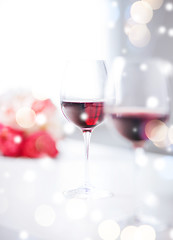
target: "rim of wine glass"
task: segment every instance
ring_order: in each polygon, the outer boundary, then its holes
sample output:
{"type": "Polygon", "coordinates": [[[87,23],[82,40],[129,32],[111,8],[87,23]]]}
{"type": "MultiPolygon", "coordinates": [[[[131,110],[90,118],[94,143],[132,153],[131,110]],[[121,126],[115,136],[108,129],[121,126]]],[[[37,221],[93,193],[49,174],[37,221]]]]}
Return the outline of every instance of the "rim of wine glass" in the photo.
{"type": "Polygon", "coordinates": [[[64,73],[67,66],[70,62],[80,62],[78,61],[83,62],[92,62],[90,61],[95,62],[102,62],[104,66],[106,74],[107,76],[108,71],[107,73],[108,66],[107,61],[104,59],[67,59],[65,64],[64,71],[64,73]]]}
{"type": "Polygon", "coordinates": [[[173,63],[169,60],[165,58],[154,56],[143,56],[145,57],[141,56],[122,56],[120,55],[118,56],[113,59],[113,63],[117,60],[124,60],[125,62],[140,63],[153,62],[151,61],[156,62],[162,62],[169,65],[171,69],[171,72],[170,72],[173,76],[173,63]]]}
{"type": "MultiPolygon", "coordinates": [[[[124,60],[124,64],[129,63],[131,62],[132,64],[135,63],[140,65],[144,64],[148,65],[147,64],[157,63],[160,64],[161,67],[163,67],[163,63],[165,67],[169,67],[166,69],[165,68],[165,73],[164,73],[164,69],[161,69],[165,75],[166,76],[166,80],[168,85],[167,86],[168,96],[170,97],[172,93],[171,92],[171,88],[168,86],[170,86],[173,79],[173,63],[167,59],[155,56],[136,56],[138,57],[134,56],[130,57],[131,56],[120,56],[122,55],[115,57],[112,63],[111,69],[112,67],[113,69],[114,63],[117,68],[116,61],[122,61],[122,65],[124,60]]],[[[109,105],[110,100],[115,98],[111,97],[108,101],[107,94],[104,95],[106,95],[105,100],[106,98],[106,105],[109,105]]],[[[110,71],[108,75],[108,82],[110,81],[111,71],[110,71]]],[[[173,105],[172,101],[170,99],[169,103],[170,107],[169,107],[170,109],[172,104],[173,105]]],[[[107,93],[107,88],[106,86],[105,93],[107,93]]]]}
{"type": "MultiPolygon", "coordinates": [[[[69,63],[72,62],[99,62],[103,63],[103,66],[105,71],[106,77],[106,81],[108,78],[108,64],[106,60],[104,59],[67,59],[64,67],[63,74],[63,76],[65,72],[69,63]]],[[[64,78],[62,78],[60,83],[59,94],[59,100],[61,104],[63,98],[62,94],[61,90],[62,92],[64,78]]]]}
{"type": "MultiPolygon", "coordinates": [[[[112,63],[111,69],[113,69],[114,64],[116,67],[116,61],[122,61],[122,65],[124,60],[124,64],[129,63],[131,62],[132,64],[135,63],[140,65],[144,64],[145,65],[149,64],[156,63],[160,64],[161,69],[160,67],[162,73],[165,74],[168,85],[171,85],[171,83],[173,79],[173,62],[172,62],[167,59],[155,56],[153,57],[152,55],[151,57],[147,56],[143,57],[144,56],[136,56],[138,57],[132,56],[133,57],[127,56],[128,57],[122,56],[121,55],[116,57],[115,57],[112,63]]],[[[108,73],[108,83],[109,81],[111,76],[111,72],[113,70],[109,70],[111,71],[108,73]]],[[[168,88],[168,91],[170,97],[171,95],[170,88],[168,88]]]]}

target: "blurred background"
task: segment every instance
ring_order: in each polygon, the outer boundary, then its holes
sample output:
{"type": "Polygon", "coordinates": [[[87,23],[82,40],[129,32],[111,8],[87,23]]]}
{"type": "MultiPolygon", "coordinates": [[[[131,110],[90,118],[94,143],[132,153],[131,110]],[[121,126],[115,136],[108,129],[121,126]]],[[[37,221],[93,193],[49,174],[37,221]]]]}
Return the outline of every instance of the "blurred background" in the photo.
{"type": "MultiPolygon", "coordinates": [[[[89,202],[84,202],[80,200],[65,200],[62,194],[63,190],[78,183],[82,178],[83,139],[80,130],[65,119],[61,112],[59,98],[61,81],[62,81],[67,60],[72,59],[104,59],[109,73],[114,59],[118,56],[138,58],[139,57],[148,58],[157,57],[167,61],[166,71],[171,75],[173,60],[173,0],[145,0],[145,5],[141,7],[141,1],[129,0],[65,0],[0,0],[0,78],[1,82],[0,93],[0,149],[1,153],[0,168],[0,237],[4,240],[18,239],[41,240],[69,239],[76,240],[111,240],[116,239],[127,240],[135,240],[133,228],[122,234],[125,225],[117,225],[119,220],[132,214],[134,209],[133,188],[133,164],[134,156],[131,148],[131,144],[116,132],[112,133],[108,127],[107,121],[93,131],[91,142],[91,178],[95,183],[113,191],[116,197],[108,200],[89,202]],[[106,233],[112,231],[112,236],[106,233]]],[[[173,129],[171,112],[171,117],[167,125],[164,144],[156,146],[150,141],[145,144],[146,156],[151,160],[147,162],[145,157],[138,167],[140,168],[139,195],[143,202],[143,212],[152,215],[154,219],[163,220],[162,227],[154,229],[148,228],[138,231],[141,240],[145,239],[149,240],[162,239],[166,240],[173,239],[172,191],[173,181],[173,129]]],[[[173,88],[173,84],[170,80],[170,93],[173,88]]]]}

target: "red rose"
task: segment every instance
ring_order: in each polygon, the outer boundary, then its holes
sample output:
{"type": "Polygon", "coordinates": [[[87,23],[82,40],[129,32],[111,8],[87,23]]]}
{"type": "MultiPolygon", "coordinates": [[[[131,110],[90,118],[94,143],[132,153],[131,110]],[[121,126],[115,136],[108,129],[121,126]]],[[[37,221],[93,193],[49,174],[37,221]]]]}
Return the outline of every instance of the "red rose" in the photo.
{"type": "Polygon", "coordinates": [[[10,128],[11,127],[3,126],[1,123],[0,125],[0,149],[1,153],[5,156],[17,157],[21,155],[23,143],[24,141],[24,132],[22,131],[10,128]]]}
{"type": "Polygon", "coordinates": [[[54,158],[55,157],[57,156],[58,152],[57,147],[56,149],[56,144],[53,138],[47,133],[43,131],[39,131],[39,132],[34,133],[26,138],[23,148],[23,156],[33,158],[38,158],[42,156],[47,155],[54,158]]]}

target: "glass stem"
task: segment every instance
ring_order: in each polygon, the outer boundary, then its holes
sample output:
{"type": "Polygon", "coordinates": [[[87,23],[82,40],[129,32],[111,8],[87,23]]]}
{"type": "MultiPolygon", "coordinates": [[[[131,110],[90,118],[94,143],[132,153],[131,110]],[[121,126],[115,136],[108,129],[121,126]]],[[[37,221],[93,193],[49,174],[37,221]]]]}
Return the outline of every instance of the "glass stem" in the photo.
{"type": "Polygon", "coordinates": [[[142,156],[142,159],[145,155],[145,152],[143,147],[136,147],[135,150],[135,161],[138,162],[139,161],[140,163],[140,160],[139,160],[142,156]]]}
{"type": "Polygon", "coordinates": [[[83,131],[84,140],[85,154],[85,158],[84,173],[84,185],[86,186],[90,186],[89,173],[89,151],[90,141],[91,135],[91,131],[83,131]]]}
{"type": "Polygon", "coordinates": [[[140,198],[141,200],[141,195],[140,188],[141,188],[140,184],[141,178],[140,180],[141,171],[140,166],[141,166],[145,165],[146,161],[145,163],[146,159],[147,161],[144,149],[141,147],[136,147],[134,151],[135,155],[134,170],[134,188],[135,206],[135,210],[134,216],[138,218],[140,215],[141,206],[142,204],[140,198]]]}

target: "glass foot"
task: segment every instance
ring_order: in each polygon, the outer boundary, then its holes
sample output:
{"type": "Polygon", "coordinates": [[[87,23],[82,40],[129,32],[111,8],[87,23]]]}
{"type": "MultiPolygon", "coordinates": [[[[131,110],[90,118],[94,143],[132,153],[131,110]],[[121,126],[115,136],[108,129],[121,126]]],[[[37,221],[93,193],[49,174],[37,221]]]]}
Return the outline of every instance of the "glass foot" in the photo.
{"type": "Polygon", "coordinates": [[[69,190],[64,192],[64,196],[67,198],[71,198],[86,199],[99,199],[113,197],[113,193],[110,192],[106,190],[101,190],[91,186],[82,186],[84,187],[80,187],[75,189],[69,190]]]}
{"type": "Polygon", "coordinates": [[[157,232],[161,232],[166,230],[168,227],[165,223],[159,220],[152,216],[136,215],[132,216],[130,216],[130,217],[121,221],[120,220],[120,225],[124,227],[127,226],[131,225],[136,226],[144,225],[148,225],[154,228],[157,232]]]}

